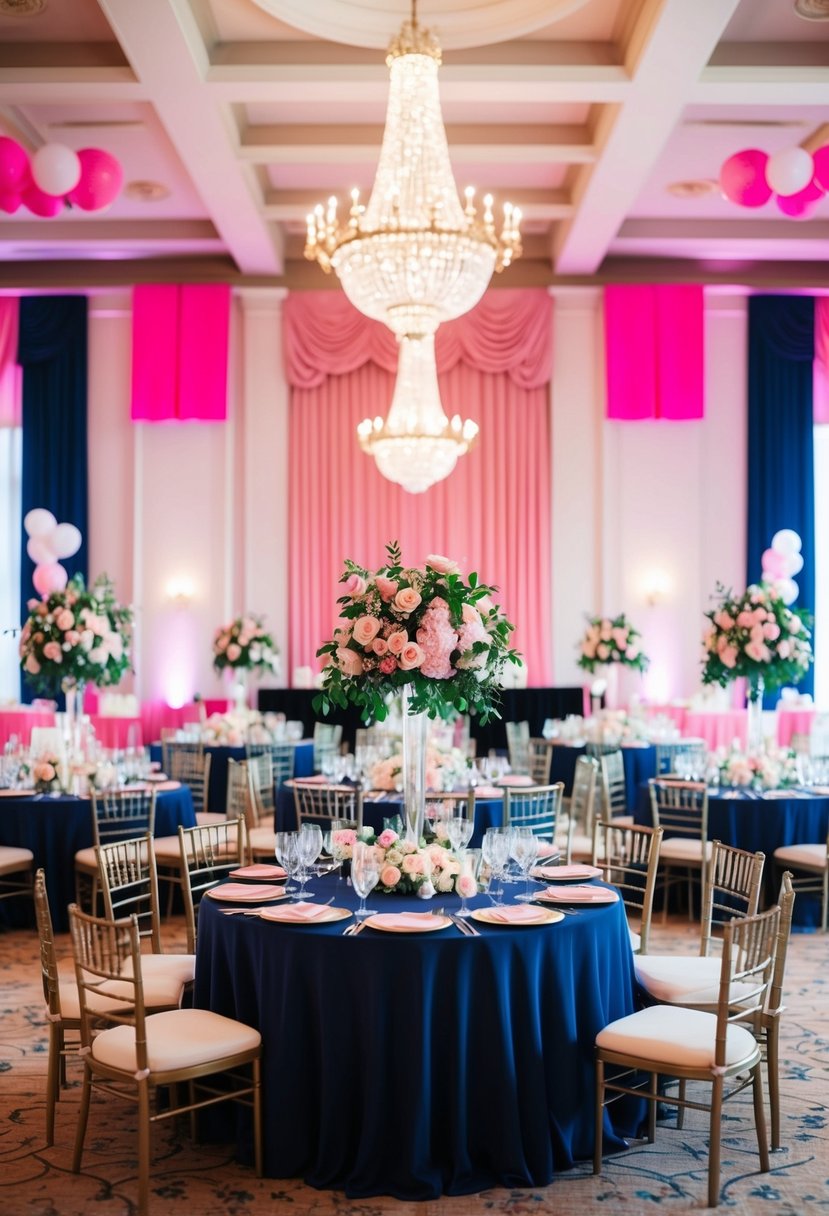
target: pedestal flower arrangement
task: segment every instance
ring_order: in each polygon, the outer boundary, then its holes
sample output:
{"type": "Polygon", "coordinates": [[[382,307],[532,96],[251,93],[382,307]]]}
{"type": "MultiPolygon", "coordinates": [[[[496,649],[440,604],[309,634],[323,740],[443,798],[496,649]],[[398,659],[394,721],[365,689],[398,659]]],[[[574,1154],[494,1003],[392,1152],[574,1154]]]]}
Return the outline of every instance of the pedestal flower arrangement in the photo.
{"type": "Polygon", "coordinates": [[[508,643],[514,628],[493,599],[496,589],[480,582],[475,572],[463,579],[457,563],[443,556],[430,555],[420,567],[403,566],[398,543],[387,545],[388,562],[373,572],[348,559],[343,575],[344,593],[339,599],[340,619],[332,637],[317,652],[325,661],[321,691],[313,700],[315,711],[327,714],[332,706],[358,705],[366,722],[386,719],[389,699],[396,695],[403,697],[403,782],[406,817],[406,840],[419,848],[423,829],[427,718],[450,717],[456,713],[474,713],[484,722],[498,714],[501,678],[506,662],[521,662],[508,643]]]}
{"type": "Polygon", "coordinates": [[[233,698],[239,710],[245,709],[247,700],[247,678],[250,672],[265,675],[278,675],[280,670],[280,655],[271,635],[265,628],[263,618],[251,614],[235,618],[215,631],[213,646],[213,667],[217,673],[230,672],[233,678],[233,698]]]}
{"type": "Polygon", "coordinates": [[[641,649],[641,635],[626,618],[625,613],[614,617],[588,617],[588,628],[579,643],[578,665],[589,672],[594,672],[611,664],[618,664],[642,672],[647,670],[650,661],[641,649]]]}

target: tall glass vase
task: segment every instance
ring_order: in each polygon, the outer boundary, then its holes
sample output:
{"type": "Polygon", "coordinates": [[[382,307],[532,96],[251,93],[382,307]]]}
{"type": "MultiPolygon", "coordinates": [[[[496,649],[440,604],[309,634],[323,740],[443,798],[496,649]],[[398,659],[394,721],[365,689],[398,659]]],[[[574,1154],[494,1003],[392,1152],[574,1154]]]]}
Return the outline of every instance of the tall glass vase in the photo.
{"type": "Polygon", "coordinates": [[[758,753],[764,751],[763,710],[764,680],[762,674],[751,678],[748,688],[747,714],[748,718],[747,729],[747,749],[749,753],[758,753]]]}
{"type": "Polygon", "coordinates": [[[85,685],[82,681],[78,681],[73,678],[68,677],[61,681],[61,689],[65,696],[65,714],[63,735],[66,755],[69,759],[77,758],[81,750],[80,743],[81,722],[83,713],[83,704],[85,685]]]}
{"type": "Polygon", "coordinates": [[[411,695],[409,689],[404,687],[402,694],[403,785],[405,839],[419,847],[423,833],[425,813],[426,773],[426,760],[428,729],[428,717],[425,712],[409,713],[411,695]]]}
{"type": "Polygon", "coordinates": [[[230,688],[233,710],[240,714],[248,708],[248,682],[250,673],[248,669],[242,668],[229,668],[230,674],[230,688]]]}

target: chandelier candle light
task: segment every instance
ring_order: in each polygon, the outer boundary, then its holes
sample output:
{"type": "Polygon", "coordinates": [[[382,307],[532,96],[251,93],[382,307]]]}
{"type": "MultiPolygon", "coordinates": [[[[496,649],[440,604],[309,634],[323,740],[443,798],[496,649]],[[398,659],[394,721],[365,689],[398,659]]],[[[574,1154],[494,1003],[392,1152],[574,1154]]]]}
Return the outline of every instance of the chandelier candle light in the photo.
{"type": "Polygon", "coordinates": [[[388,417],[366,418],[357,429],[362,449],[373,456],[382,475],[416,494],[449,475],[477,436],[477,424],[445,415],[438,390],[434,335],[441,322],[463,315],[480,300],[493,274],[507,267],[521,253],[519,209],[504,203],[501,234],[496,233],[491,195],[484,196],[482,213],[476,208],[474,187],[465,188],[465,206],[460,201],[451,168],[438,91],[439,45],[429,31],[418,26],[414,2],[411,16],[389,48],[390,88],[384,136],[376,177],[368,205],[361,204],[358,190],[353,190],[347,223],[339,223],[334,196],[308,216],[305,256],[337,274],[349,299],[364,314],[387,325],[396,335],[400,350],[397,382],[388,417]]]}

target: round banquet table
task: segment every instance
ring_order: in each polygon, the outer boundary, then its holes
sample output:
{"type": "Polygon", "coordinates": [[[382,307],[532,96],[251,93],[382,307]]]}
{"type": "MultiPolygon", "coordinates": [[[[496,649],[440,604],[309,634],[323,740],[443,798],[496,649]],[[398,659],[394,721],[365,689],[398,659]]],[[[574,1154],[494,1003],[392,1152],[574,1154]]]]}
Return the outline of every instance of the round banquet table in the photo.
{"type": "MultiPolygon", "coordinates": [[[[766,855],[764,874],[766,905],[774,903],[778,895],[780,872],[772,861],[774,851],[783,846],[806,843],[824,843],[829,829],[829,796],[796,789],[763,795],[752,791],[716,789],[709,791],[708,816],[708,838],[752,852],[761,851],[766,855]]],[[[820,898],[798,893],[795,902],[793,923],[802,927],[815,926],[820,924],[820,898]]],[[[640,786],[637,805],[634,816],[636,822],[650,826],[652,818],[648,786],[640,786]]]]}
{"type": "MultiPolygon", "coordinates": [[[[363,825],[372,827],[378,835],[385,827],[384,821],[403,814],[403,804],[399,795],[377,795],[376,791],[366,796],[363,803],[363,825]]],[[[503,822],[503,799],[476,799],[474,831],[469,847],[477,848],[481,846],[486,829],[492,826],[501,827],[503,822]]],[[[296,805],[292,786],[288,782],[279,789],[276,796],[276,831],[292,831],[297,829],[296,805]]],[[[458,804],[464,808],[465,801],[458,804]]]]}
{"type": "MultiPolygon", "coordinates": [[[[628,745],[621,746],[625,777],[626,795],[629,813],[634,813],[637,801],[637,791],[641,783],[656,775],[656,748],[652,745],[628,745]]],[[[576,762],[579,756],[587,754],[585,745],[574,745],[552,742],[551,782],[563,781],[564,785],[564,795],[569,797],[574,779],[576,762]]]]}
{"type": "MultiPolygon", "coordinates": [[[[245,747],[206,746],[205,751],[211,755],[211,763],[207,809],[216,812],[223,812],[226,806],[227,794],[227,772],[228,760],[244,761],[246,757],[245,747]]],[[[299,742],[295,747],[295,755],[294,772],[296,776],[310,776],[313,772],[313,742],[299,742]]],[[[151,759],[158,764],[162,762],[162,749],[160,744],[153,744],[150,749],[151,759]]]]}
{"type": "MultiPolygon", "coordinates": [[[[0,844],[29,848],[34,855],[35,868],[44,867],[54,931],[68,932],[67,906],[75,900],[74,856],[77,851],[93,845],[91,799],[64,795],[59,796],[26,794],[16,791],[4,791],[0,801],[0,844]]],[[[157,836],[176,835],[179,824],[185,827],[194,826],[196,821],[189,786],[180,785],[173,789],[158,792],[156,801],[155,832],[157,836]]],[[[31,920],[31,903],[26,908],[26,901],[17,899],[0,902],[0,924],[23,923],[31,920]]]]}
{"type": "MultiPolygon", "coordinates": [[[[348,1198],[390,1195],[402,1200],[423,1200],[484,1190],[548,1185],[555,1173],[593,1155],[594,1039],[600,1028],[634,1010],[634,975],[624,905],[593,906],[554,924],[522,928],[476,924],[481,936],[468,939],[454,926],[429,934],[388,934],[366,929],[357,937],[342,937],[345,921],[326,925],[285,925],[245,916],[222,916],[220,903],[206,898],[200,908],[194,1004],[258,1027],[263,1037],[264,1174],[273,1177],[302,1177],[310,1186],[343,1190],[348,1198]]],[[[607,1151],[625,1148],[623,1137],[636,1134],[642,1109],[637,1101],[604,1115],[607,1151]]],[[[315,881],[320,901],[335,893],[337,906],[357,906],[351,887],[330,877],[315,881]]],[[[427,906],[417,898],[369,896],[370,909],[423,911],[427,906]]],[[[242,1111],[238,1128],[240,1156],[251,1157],[249,1114],[242,1111]]],[[[453,895],[434,900],[451,911],[460,901],[453,895]]],[[[489,905],[485,895],[471,904],[489,905]]]]}

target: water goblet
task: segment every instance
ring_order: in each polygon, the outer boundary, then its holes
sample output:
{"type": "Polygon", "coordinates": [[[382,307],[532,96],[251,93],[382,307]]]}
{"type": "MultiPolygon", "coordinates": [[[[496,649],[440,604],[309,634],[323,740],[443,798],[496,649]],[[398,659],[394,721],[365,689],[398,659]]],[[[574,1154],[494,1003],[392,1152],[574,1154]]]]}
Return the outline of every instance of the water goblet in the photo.
{"type": "Polygon", "coordinates": [[[310,868],[319,856],[322,848],[322,832],[319,824],[303,823],[298,834],[297,843],[297,854],[300,865],[299,877],[300,887],[298,898],[301,900],[307,898],[305,889],[308,881],[310,868]]]}
{"type": "Polygon", "coordinates": [[[456,880],[456,890],[461,898],[461,905],[456,915],[465,919],[471,915],[471,910],[466,901],[478,893],[478,885],[482,856],[481,849],[465,850],[460,861],[461,868],[456,880]]]}
{"type": "Polygon", "coordinates": [[[293,880],[299,870],[300,864],[297,848],[297,832],[276,832],[275,851],[276,859],[286,872],[287,880],[284,888],[287,893],[292,895],[298,890],[293,880]]]}
{"type": "Polygon", "coordinates": [[[457,855],[465,849],[472,837],[474,829],[474,823],[464,815],[457,814],[447,821],[447,835],[454,851],[457,855]]]}
{"type": "Polygon", "coordinates": [[[505,832],[498,828],[488,828],[484,836],[482,851],[482,856],[490,871],[488,893],[494,905],[500,905],[503,901],[503,874],[509,855],[508,838],[505,832]],[[493,887],[493,879],[497,885],[493,887]]]}
{"type": "Polygon", "coordinates": [[[515,897],[523,902],[532,900],[530,872],[537,859],[539,850],[539,840],[530,827],[522,826],[513,827],[510,839],[510,855],[517,863],[525,880],[525,892],[515,897]]]}
{"type": "Polygon", "coordinates": [[[361,920],[369,915],[369,911],[366,905],[366,898],[376,886],[379,880],[380,866],[374,846],[359,842],[354,845],[352,858],[351,879],[353,888],[359,897],[360,903],[355,913],[356,919],[361,920]]]}

